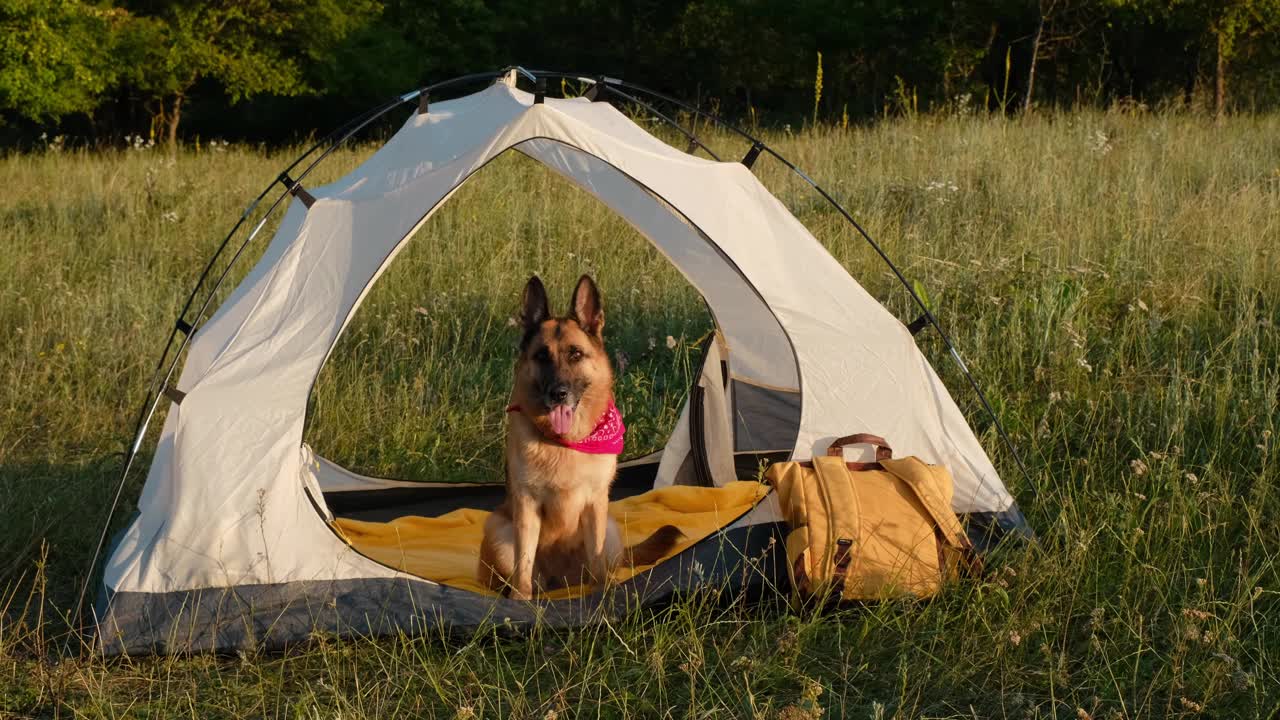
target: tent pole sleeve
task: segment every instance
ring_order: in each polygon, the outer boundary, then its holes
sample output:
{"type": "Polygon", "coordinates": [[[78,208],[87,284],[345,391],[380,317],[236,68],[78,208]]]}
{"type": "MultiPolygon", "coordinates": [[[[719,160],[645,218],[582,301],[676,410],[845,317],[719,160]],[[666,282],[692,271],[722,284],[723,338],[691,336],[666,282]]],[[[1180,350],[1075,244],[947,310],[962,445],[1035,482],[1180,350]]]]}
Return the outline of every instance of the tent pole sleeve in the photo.
{"type": "Polygon", "coordinates": [[[716,161],[721,161],[720,157],[716,154],[691,132],[650,104],[613,86],[606,86],[610,92],[645,109],[674,128],[686,137],[691,144],[703,150],[716,161]]]}
{"type": "Polygon", "coordinates": [[[590,102],[598,102],[605,101],[608,87],[603,78],[595,78],[591,87],[583,94],[590,102]]]}
{"type": "Polygon", "coordinates": [[[288,173],[282,173],[278,179],[281,184],[284,185],[288,192],[302,201],[307,208],[313,207],[315,199],[303,186],[300,181],[296,181],[289,177],[288,173]]]}

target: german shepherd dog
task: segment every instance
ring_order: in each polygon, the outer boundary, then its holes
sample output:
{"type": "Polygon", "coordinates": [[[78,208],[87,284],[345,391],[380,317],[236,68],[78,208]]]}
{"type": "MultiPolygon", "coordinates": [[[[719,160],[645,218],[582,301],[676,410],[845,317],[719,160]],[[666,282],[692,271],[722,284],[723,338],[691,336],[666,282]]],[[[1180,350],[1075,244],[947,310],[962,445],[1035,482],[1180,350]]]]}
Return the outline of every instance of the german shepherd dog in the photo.
{"type": "Polygon", "coordinates": [[[508,591],[511,598],[529,600],[535,593],[572,585],[606,583],[612,570],[624,564],[632,566],[654,563],[674,547],[682,535],[676,527],[665,526],[634,547],[623,549],[617,524],[608,514],[609,491],[617,470],[617,454],[584,452],[571,447],[591,435],[613,412],[613,374],[603,339],[604,315],[601,296],[592,278],[582,275],[571,298],[568,316],[551,317],[546,291],[538,276],[531,277],[523,290],[522,338],[517,359],[506,440],[506,499],[486,521],[477,574],[480,583],[497,592],[508,591]]]}

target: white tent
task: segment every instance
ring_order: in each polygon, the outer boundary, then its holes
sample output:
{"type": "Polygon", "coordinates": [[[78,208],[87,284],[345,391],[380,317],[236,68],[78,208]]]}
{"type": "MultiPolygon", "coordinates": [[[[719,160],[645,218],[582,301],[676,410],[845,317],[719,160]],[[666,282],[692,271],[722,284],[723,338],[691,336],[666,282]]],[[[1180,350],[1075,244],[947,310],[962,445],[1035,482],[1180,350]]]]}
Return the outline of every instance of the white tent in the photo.
{"type": "MultiPolygon", "coordinates": [[[[264,255],[221,307],[193,336],[134,519],[115,544],[105,568],[103,598],[97,610],[98,639],[106,651],[221,648],[286,642],[318,628],[342,632],[375,632],[444,622],[473,625],[491,611],[519,621],[533,618],[525,604],[482,598],[403,574],[357,553],[329,528],[330,503],[344,493],[448,489],[358,476],[312,454],[301,440],[308,397],[320,369],[367,292],[417,230],[472,174],[509,149],[545,164],[620,214],[668,257],[708,302],[719,332],[694,420],[687,406],[664,458],[645,458],[647,487],[675,482],[690,452],[712,453],[713,481],[720,482],[738,456],[750,468],[760,457],[808,458],[838,436],[868,430],[889,438],[896,452],[948,466],[956,477],[955,511],[969,515],[1017,513],[1013,500],[947,390],[917,348],[908,329],[871,297],[741,162],[715,162],[680,152],[650,135],[607,102],[534,97],[508,78],[472,95],[432,104],[427,113],[415,113],[385,145],[349,175],[330,185],[298,189],[264,255]]],[[[598,599],[543,610],[543,617],[570,623],[598,599]]],[[[777,523],[767,502],[727,530],[777,523]]]]}

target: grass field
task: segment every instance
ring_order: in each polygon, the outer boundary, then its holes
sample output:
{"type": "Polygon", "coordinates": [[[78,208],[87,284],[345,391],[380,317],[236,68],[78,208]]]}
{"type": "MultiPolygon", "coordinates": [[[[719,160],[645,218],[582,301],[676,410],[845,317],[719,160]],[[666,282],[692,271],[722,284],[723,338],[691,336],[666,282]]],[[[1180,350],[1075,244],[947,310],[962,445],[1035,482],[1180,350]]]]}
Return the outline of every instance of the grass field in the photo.
{"type": "MultiPolygon", "coordinates": [[[[109,660],[67,651],[66,619],[93,548],[146,380],[186,293],[221,234],[292,155],[237,147],[88,154],[56,151],[0,158],[0,662],[0,717],[643,717],[1268,718],[1280,716],[1280,358],[1280,117],[1239,117],[1219,127],[1199,117],[1088,113],[1009,120],[966,118],[896,120],[865,129],[777,133],[769,139],[846,204],[928,295],[1026,457],[1032,478],[1024,481],[980,413],[969,415],[1039,535],[1039,544],[1005,550],[988,580],[967,582],[932,603],[893,603],[820,615],[689,599],[663,612],[568,632],[538,630],[522,640],[410,638],[342,642],[323,638],[292,654],[109,660]]],[[[477,176],[428,224],[370,295],[317,383],[307,438],[320,452],[355,469],[417,479],[485,479],[497,472],[518,288],[536,270],[563,304],[578,273],[594,272],[606,294],[611,346],[627,358],[619,393],[637,449],[662,443],[687,388],[693,343],[710,325],[699,299],[659,253],[595,202],[527,160],[510,156],[477,176]]],[[[801,183],[763,159],[758,174],[869,290],[906,321],[912,317],[904,294],[877,258],[801,183]]],[[[920,341],[963,407],[976,408],[934,337],[920,341]]],[[[364,145],[337,154],[322,174],[334,178],[372,151],[364,145]]],[[[140,472],[129,481],[115,527],[127,516],[142,484],[140,472]]],[[[726,137],[713,138],[730,158],[746,150],[726,137]]]]}

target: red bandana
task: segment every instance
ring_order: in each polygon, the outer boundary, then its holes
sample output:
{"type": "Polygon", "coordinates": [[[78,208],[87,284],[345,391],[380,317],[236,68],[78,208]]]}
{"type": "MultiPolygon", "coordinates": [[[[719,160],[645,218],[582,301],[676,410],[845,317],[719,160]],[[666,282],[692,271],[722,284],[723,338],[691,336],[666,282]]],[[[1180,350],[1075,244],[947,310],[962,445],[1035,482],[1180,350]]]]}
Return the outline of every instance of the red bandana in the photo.
{"type": "MultiPolygon", "coordinates": [[[[562,445],[577,451],[589,454],[603,454],[620,455],[624,449],[625,427],[622,417],[613,400],[611,399],[605,412],[591,433],[580,441],[574,443],[568,442],[559,436],[554,439],[562,445]]],[[[519,412],[523,409],[514,403],[506,408],[506,412],[519,412]]]]}

